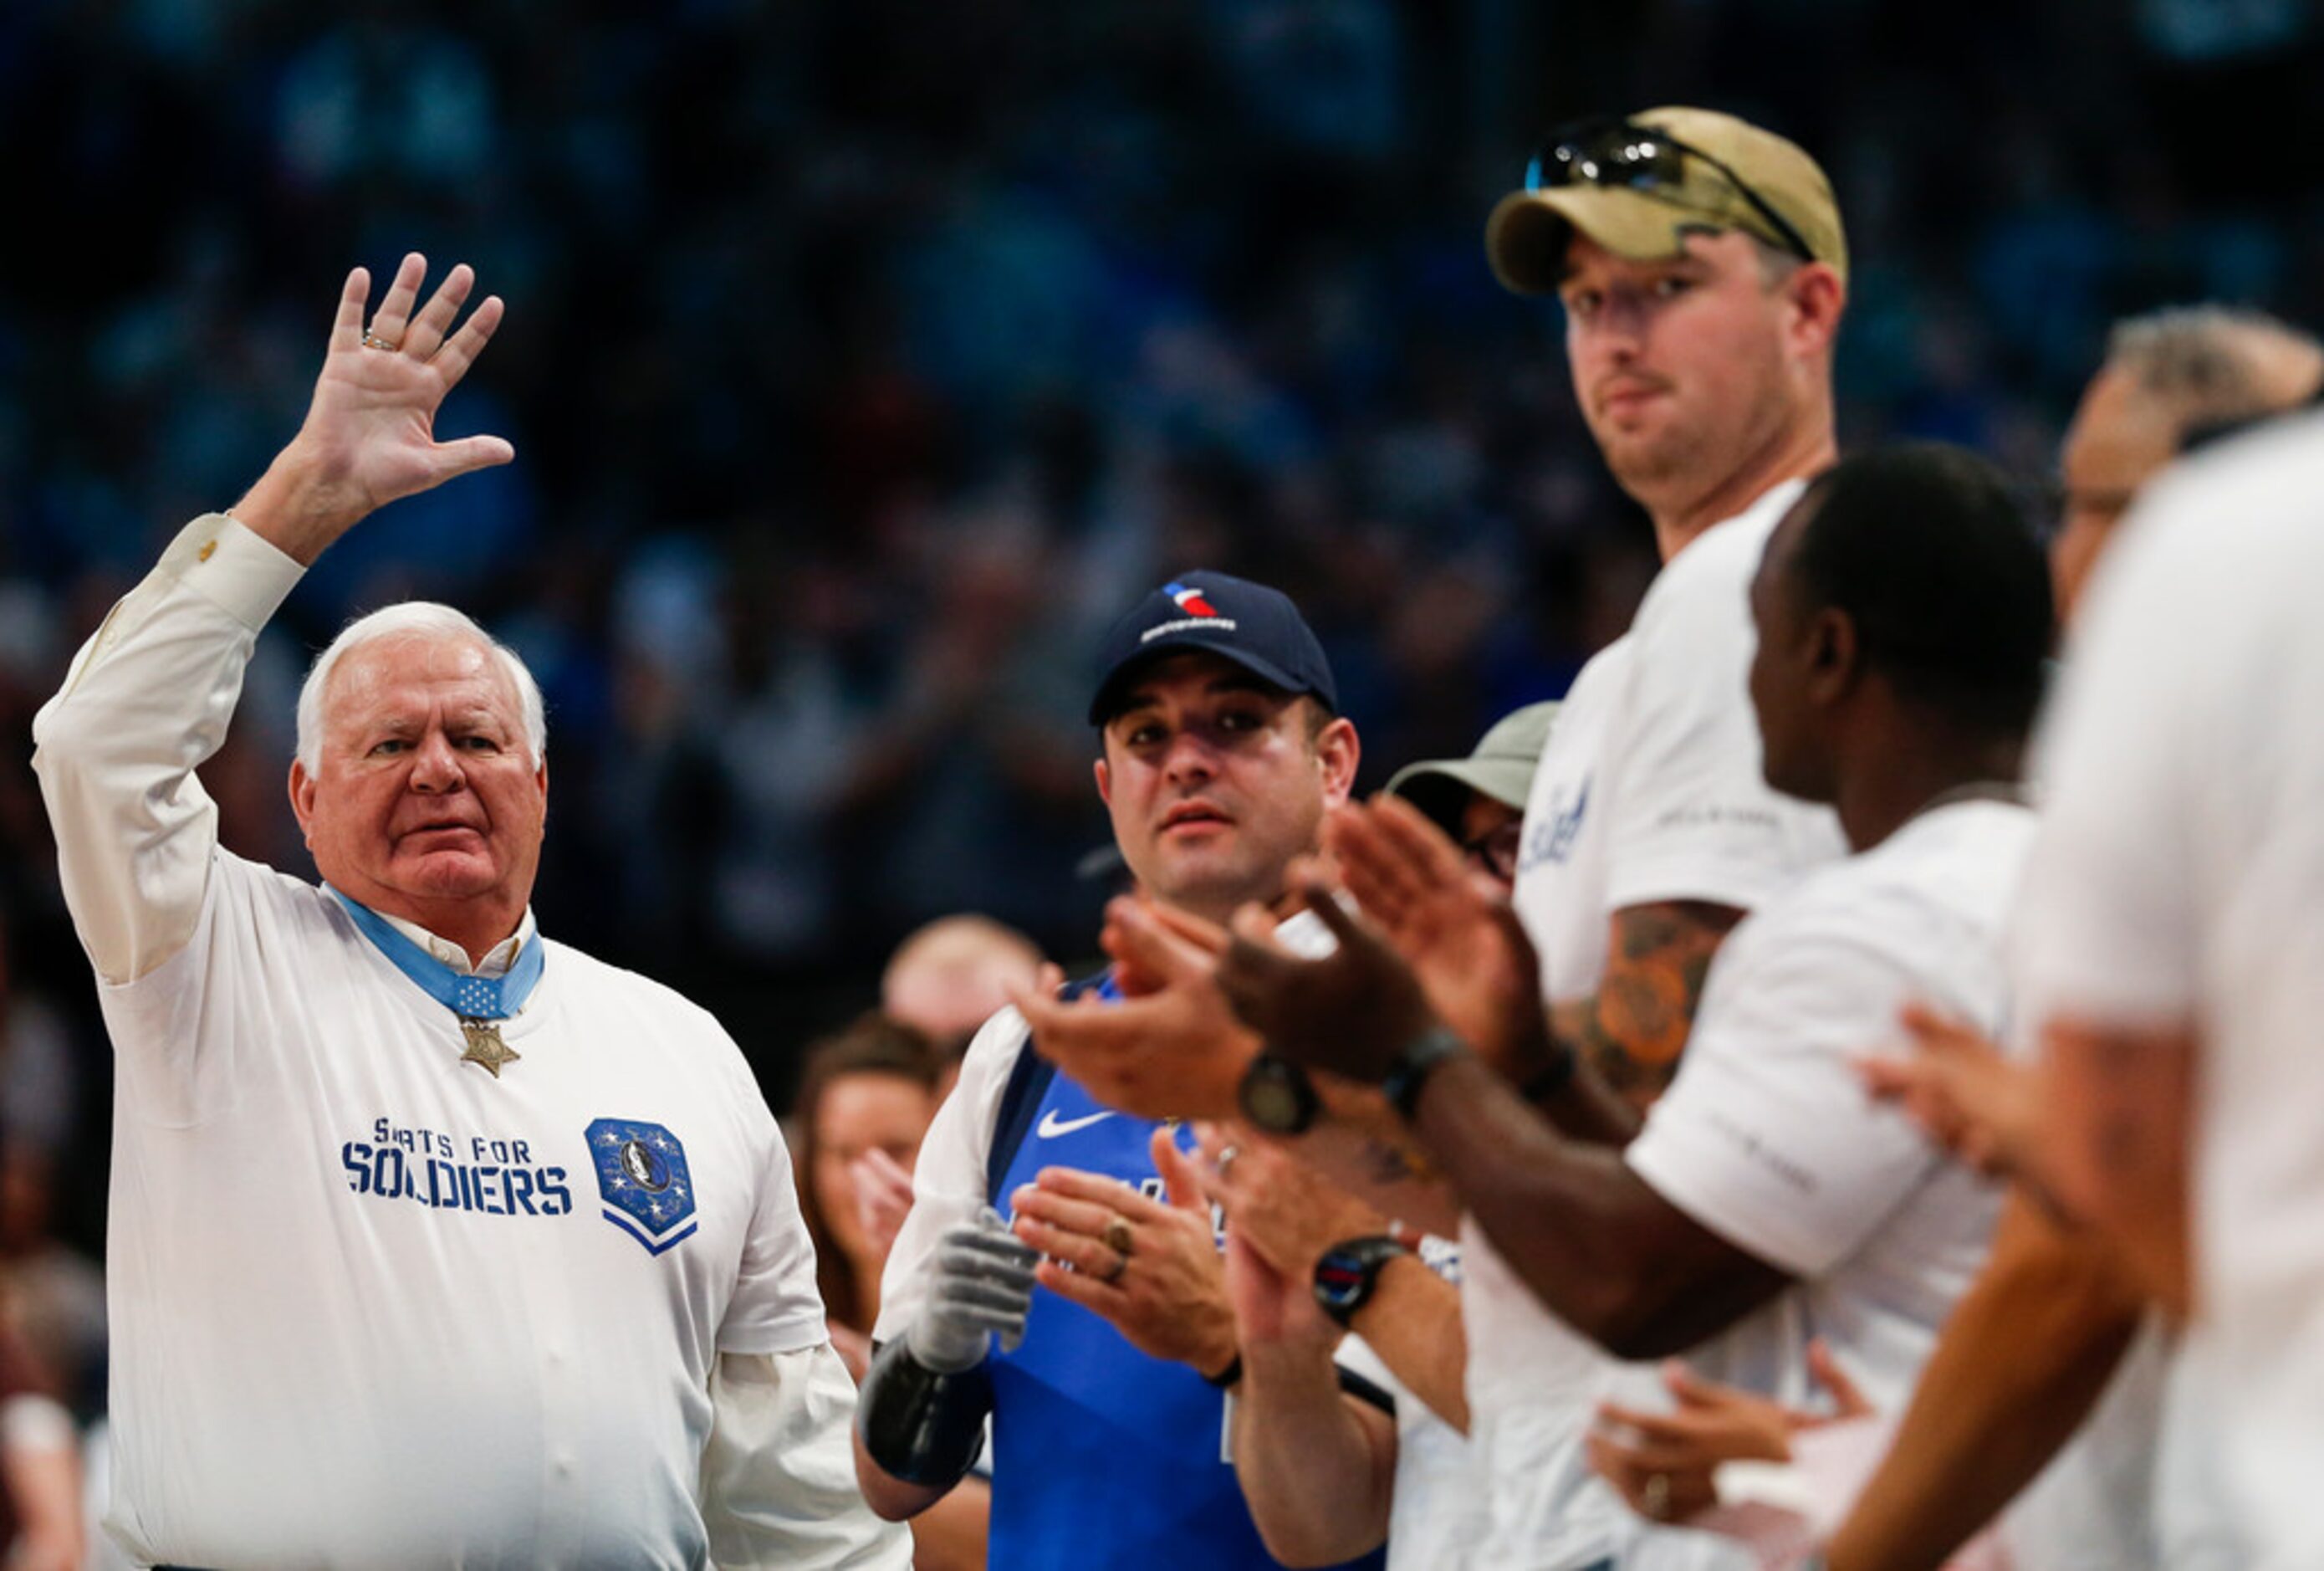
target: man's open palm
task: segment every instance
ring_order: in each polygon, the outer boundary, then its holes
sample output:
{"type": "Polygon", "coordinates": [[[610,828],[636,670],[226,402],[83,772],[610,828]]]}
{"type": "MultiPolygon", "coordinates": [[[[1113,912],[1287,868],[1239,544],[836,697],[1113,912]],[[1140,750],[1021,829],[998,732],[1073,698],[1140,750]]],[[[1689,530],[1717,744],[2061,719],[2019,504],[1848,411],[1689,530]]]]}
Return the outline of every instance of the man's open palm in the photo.
{"type": "Polygon", "coordinates": [[[1507,1063],[1538,1014],[1538,963],[1508,902],[1478,888],[1458,849],[1437,827],[1400,799],[1383,797],[1366,804],[1350,804],[1335,810],[1326,824],[1326,840],[1351,893],[1421,981],[1433,1009],[1452,1030],[1489,1058],[1507,1063]]]}
{"type": "Polygon", "coordinates": [[[445,397],[465,376],[503,319],[500,297],[487,297],[454,329],[475,281],[466,263],[455,267],[423,308],[413,313],[428,267],[417,253],[405,256],[367,329],[364,319],[372,285],[367,269],[355,268],[346,282],[308,415],[298,435],[236,510],[250,525],[302,561],[310,561],[341,534],[377,508],[476,469],[512,461],[514,448],[503,437],[481,435],[438,442],[434,421],[445,397]]]}

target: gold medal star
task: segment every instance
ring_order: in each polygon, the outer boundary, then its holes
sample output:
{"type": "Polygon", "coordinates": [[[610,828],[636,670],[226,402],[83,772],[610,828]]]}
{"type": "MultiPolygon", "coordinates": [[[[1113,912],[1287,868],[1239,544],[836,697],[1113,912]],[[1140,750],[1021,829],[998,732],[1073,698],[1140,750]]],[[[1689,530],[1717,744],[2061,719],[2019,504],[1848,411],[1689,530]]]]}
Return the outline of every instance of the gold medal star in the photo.
{"type": "Polygon", "coordinates": [[[498,1079],[503,1067],[518,1060],[521,1055],[507,1046],[501,1038],[498,1022],[464,1018],[460,1022],[466,1044],[460,1062],[479,1064],[498,1079]]]}

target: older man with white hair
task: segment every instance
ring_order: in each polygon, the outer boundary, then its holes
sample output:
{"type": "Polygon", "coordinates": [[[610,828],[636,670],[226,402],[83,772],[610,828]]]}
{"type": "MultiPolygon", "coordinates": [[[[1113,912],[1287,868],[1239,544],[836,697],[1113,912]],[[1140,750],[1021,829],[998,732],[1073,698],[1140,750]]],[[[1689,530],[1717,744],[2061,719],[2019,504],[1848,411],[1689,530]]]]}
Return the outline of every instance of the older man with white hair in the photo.
{"type": "Polygon", "coordinates": [[[109,1260],[116,1479],[109,1527],[140,1560],[193,1565],[906,1566],[909,1538],[871,1516],[852,1478],[853,1384],[829,1346],[783,1140],[737,1049],[711,1018],[669,990],[541,938],[529,907],[544,829],[548,781],[541,697],[519,659],[448,606],[399,605],[356,622],[318,661],[302,694],[289,794],[324,883],[318,887],[226,853],[195,771],[222,742],[256,634],[317,555],[380,505],[514,455],[493,436],[437,442],[432,420],[502,317],[493,297],[454,329],[474,280],[461,266],[414,315],[426,263],[407,256],[366,330],[367,273],[350,274],[306,424],[232,513],[197,518],[97,632],[36,723],[37,759],[73,916],[96,972],[117,1061],[109,1260]]]}

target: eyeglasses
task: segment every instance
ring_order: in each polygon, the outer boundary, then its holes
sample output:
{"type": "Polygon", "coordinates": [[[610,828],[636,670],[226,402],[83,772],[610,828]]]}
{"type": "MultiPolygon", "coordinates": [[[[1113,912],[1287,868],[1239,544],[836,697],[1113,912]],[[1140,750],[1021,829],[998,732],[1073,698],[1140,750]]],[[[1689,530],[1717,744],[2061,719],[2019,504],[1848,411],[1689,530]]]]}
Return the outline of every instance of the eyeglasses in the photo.
{"type": "Polygon", "coordinates": [[[1523,834],[1523,818],[1512,818],[1474,839],[1462,844],[1461,850],[1481,868],[1504,882],[1514,882],[1519,867],[1523,834]]]}
{"type": "Polygon", "coordinates": [[[1783,245],[1803,260],[1815,261],[1815,254],[1795,227],[1727,163],[1660,130],[1623,120],[1596,120],[1567,127],[1557,134],[1527,162],[1523,189],[1536,191],[1584,183],[1654,194],[1679,192],[1686,183],[1685,158],[1697,159],[1719,173],[1769,224],[1783,245]]]}

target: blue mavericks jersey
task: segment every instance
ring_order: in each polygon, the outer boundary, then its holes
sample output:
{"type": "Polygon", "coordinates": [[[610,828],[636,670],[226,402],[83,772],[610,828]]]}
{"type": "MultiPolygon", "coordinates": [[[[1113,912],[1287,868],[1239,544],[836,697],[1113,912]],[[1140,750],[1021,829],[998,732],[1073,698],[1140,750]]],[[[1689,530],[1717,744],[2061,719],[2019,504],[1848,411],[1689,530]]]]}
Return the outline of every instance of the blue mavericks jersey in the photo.
{"type": "MultiPolygon", "coordinates": [[[[1228,1455],[1226,1397],[1190,1368],[1140,1354],[1101,1317],[1046,1290],[1037,1290],[1024,1339],[1016,1353],[989,1358],[994,1397],[990,1565],[1010,1571],[1086,1571],[1094,1567],[1185,1571],[1275,1566],[1250,1518],[1228,1455]]],[[[1156,1123],[1104,1108],[1061,1072],[1053,1077],[995,1198],[1000,1206],[1047,1166],[1064,1166],[1109,1175],[1163,1194],[1148,1145],[1156,1123]]],[[[1385,1555],[1377,1551],[1352,1565],[1379,1567],[1385,1555]]]]}

